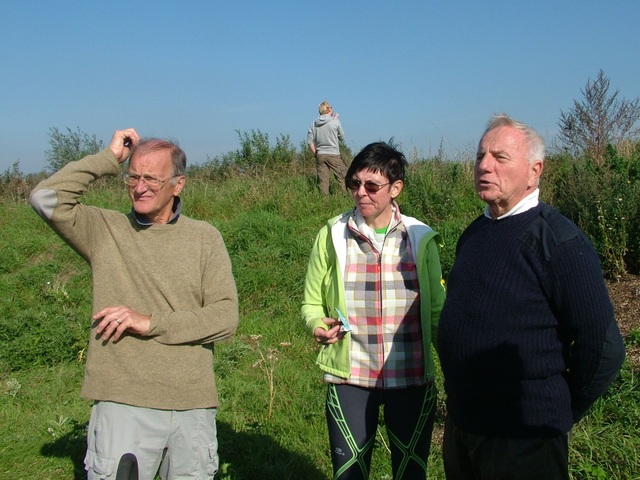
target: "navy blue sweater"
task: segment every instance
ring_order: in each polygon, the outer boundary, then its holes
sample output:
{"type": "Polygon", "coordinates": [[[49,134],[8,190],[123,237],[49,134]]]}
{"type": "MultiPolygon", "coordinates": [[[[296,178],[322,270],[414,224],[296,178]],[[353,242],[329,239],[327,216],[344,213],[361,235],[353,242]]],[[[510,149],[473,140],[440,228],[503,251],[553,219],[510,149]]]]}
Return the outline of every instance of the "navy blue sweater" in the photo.
{"type": "Polygon", "coordinates": [[[458,427],[467,432],[502,438],[550,437],[566,433],[613,381],[624,359],[624,348],[596,252],[584,234],[571,222],[548,205],[541,203],[534,209],[496,221],[482,215],[470,225],[459,239],[456,260],[448,279],[447,298],[441,314],[437,343],[444,377],[448,412],[458,427]]]}

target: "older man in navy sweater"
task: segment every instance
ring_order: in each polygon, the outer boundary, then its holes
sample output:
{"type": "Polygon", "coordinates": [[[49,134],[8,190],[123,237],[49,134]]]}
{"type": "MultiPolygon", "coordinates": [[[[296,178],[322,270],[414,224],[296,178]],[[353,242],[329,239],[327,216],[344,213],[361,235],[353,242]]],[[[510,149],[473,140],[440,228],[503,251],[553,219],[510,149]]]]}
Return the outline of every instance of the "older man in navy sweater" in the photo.
{"type": "Polygon", "coordinates": [[[597,253],[583,233],[571,222],[551,207],[539,201],[538,183],[543,169],[544,142],[533,129],[504,115],[497,115],[491,119],[478,147],[475,169],[475,184],[478,195],[487,204],[485,212],[468,227],[458,241],[456,261],[449,275],[447,299],[441,314],[437,343],[445,380],[447,408],[443,453],[447,478],[456,480],[543,479],[568,479],[568,433],[597,398],[603,394],[615,378],[624,359],[624,346],[604,281],[597,253]]]}

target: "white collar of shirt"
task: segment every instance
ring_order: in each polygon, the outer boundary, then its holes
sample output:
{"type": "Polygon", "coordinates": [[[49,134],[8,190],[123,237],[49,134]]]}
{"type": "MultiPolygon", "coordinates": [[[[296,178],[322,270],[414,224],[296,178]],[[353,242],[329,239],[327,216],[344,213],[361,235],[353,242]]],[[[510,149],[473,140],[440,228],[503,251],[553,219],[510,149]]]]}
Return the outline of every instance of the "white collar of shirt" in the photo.
{"type": "Polygon", "coordinates": [[[386,235],[386,234],[393,226],[396,219],[396,206],[394,202],[392,206],[392,215],[389,224],[385,233],[378,233],[371,227],[366,224],[366,220],[356,208],[355,221],[358,231],[370,240],[379,253],[382,249],[386,235]]]}
{"type": "MultiPolygon", "coordinates": [[[[537,206],[539,202],[539,188],[536,188],[533,192],[524,198],[513,208],[509,211],[503,215],[497,218],[496,220],[500,220],[510,216],[516,215],[527,211],[537,206]]],[[[488,204],[485,208],[484,215],[492,220],[488,204]]]]}

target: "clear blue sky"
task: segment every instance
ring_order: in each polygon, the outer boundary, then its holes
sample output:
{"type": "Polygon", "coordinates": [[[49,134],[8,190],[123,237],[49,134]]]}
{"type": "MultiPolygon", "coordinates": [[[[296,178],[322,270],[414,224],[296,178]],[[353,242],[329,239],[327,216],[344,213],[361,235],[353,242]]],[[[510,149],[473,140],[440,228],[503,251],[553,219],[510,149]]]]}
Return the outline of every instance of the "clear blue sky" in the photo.
{"type": "Polygon", "coordinates": [[[407,154],[434,155],[441,142],[450,158],[473,150],[490,114],[503,111],[537,128],[548,142],[555,136],[560,111],[569,109],[588,79],[602,69],[625,99],[640,97],[640,1],[551,0],[525,1],[436,0],[392,1],[213,0],[95,1],[5,0],[0,15],[1,92],[0,97],[0,170],[4,171],[17,161],[25,174],[46,168],[45,151],[49,149],[49,128],[81,130],[108,142],[114,130],[134,126],[141,135],[176,138],[194,164],[240,147],[236,131],[262,130],[273,141],[283,133],[298,147],[322,100],[331,102],[342,121],[350,148],[355,152],[368,143],[395,137],[407,154]]]}

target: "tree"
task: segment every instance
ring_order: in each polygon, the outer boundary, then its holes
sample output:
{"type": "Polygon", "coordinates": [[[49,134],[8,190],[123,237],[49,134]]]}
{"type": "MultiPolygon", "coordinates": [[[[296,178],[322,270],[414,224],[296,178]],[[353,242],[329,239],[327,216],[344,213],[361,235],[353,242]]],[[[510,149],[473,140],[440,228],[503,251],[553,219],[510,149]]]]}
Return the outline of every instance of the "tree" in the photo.
{"type": "Polygon", "coordinates": [[[55,126],[49,130],[49,142],[51,149],[46,151],[45,154],[50,169],[55,172],[70,162],[98,152],[104,148],[103,141],[97,139],[95,134],[91,136],[83,132],[77,126],[77,131],[73,131],[67,127],[67,133],[62,133],[55,126]]]}
{"type": "Polygon", "coordinates": [[[560,131],[558,135],[562,149],[575,156],[587,154],[600,164],[604,163],[605,153],[609,144],[618,147],[623,141],[636,141],[640,133],[640,128],[637,124],[640,119],[640,98],[633,100],[618,99],[619,89],[609,95],[610,80],[601,69],[594,81],[588,80],[585,87],[581,92],[585,98],[580,101],[574,100],[572,108],[566,112],[561,111],[559,123],[560,131]]]}

